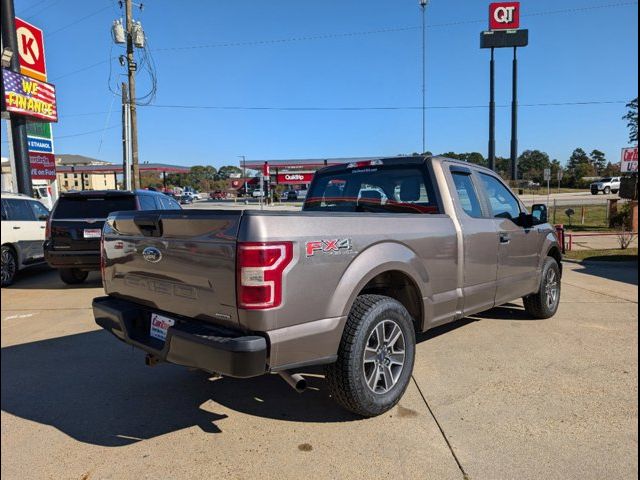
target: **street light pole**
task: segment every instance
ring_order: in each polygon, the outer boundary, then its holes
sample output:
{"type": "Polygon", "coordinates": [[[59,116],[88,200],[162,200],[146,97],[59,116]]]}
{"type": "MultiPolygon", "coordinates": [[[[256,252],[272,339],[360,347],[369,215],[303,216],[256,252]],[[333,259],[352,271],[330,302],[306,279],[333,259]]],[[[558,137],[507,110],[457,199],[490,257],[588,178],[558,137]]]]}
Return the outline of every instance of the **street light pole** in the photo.
{"type": "Polygon", "coordinates": [[[422,27],[422,153],[426,153],[426,7],[428,3],[428,0],[420,0],[422,27]]]}
{"type": "Polygon", "coordinates": [[[245,193],[245,197],[247,196],[248,192],[247,188],[246,173],[246,156],[244,155],[239,155],[238,157],[242,159],[242,168],[243,174],[242,172],[244,183],[245,193]]]}

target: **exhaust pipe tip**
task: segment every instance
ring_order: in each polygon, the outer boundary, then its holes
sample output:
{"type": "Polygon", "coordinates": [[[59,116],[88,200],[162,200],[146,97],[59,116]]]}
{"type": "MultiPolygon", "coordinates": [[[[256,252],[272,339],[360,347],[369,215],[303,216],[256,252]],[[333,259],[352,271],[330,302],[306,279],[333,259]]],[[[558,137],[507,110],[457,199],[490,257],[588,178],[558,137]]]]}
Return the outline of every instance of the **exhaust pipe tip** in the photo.
{"type": "Polygon", "coordinates": [[[291,374],[287,371],[282,371],[277,373],[297,392],[301,393],[305,391],[307,387],[307,381],[302,375],[298,374],[291,374]]]}

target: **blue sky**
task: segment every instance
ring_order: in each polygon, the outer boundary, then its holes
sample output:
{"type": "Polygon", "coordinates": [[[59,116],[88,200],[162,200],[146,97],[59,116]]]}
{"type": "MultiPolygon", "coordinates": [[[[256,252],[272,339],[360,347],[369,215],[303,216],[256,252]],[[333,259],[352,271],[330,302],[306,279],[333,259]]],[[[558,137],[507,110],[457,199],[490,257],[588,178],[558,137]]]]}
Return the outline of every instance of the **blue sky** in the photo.
{"type": "MultiPolygon", "coordinates": [[[[420,14],[417,0],[391,0],[302,2],[290,0],[256,1],[193,1],[147,0],[143,11],[134,14],[143,24],[156,65],[158,80],[156,106],[139,107],[140,161],[219,166],[238,162],[238,154],[251,159],[305,158],[403,154],[421,150],[421,114],[419,110],[297,111],[193,109],[164,108],[159,105],[246,107],[415,107],[421,106],[420,14]],[[265,41],[319,36],[326,38],[260,43],[265,41]],[[345,34],[388,29],[396,31],[350,35],[345,34]],[[210,47],[181,49],[214,44],[210,47]]],[[[638,2],[609,0],[522,1],[521,27],[530,29],[530,46],[519,50],[520,104],[626,101],[638,95],[638,2]]],[[[121,161],[120,102],[108,89],[109,76],[113,88],[117,88],[124,72],[114,57],[123,52],[110,41],[110,22],[123,15],[115,0],[15,0],[16,15],[44,29],[49,81],[57,86],[60,120],[54,128],[56,153],[80,154],[115,162],[121,161]]],[[[479,32],[486,27],[488,0],[431,0],[427,13],[427,105],[431,107],[477,106],[481,108],[431,108],[427,114],[427,148],[432,151],[479,151],[487,155],[488,51],[479,49],[479,32]]],[[[618,161],[619,149],[627,144],[627,129],[620,117],[626,112],[622,103],[579,106],[522,106],[520,112],[519,149],[539,148],[565,163],[574,147],[603,150],[611,160],[618,161]]],[[[497,51],[497,105],[509,105],[511,97],[511,50],[497,51]]],[[[497,154],[509,156],[510,108],[497,108],[497,154]]],[[[150,87],[145,72],[138,75],[139,94],[150,87]]],[[[2,141],[7,139],[2,121],[2,141]]]]}

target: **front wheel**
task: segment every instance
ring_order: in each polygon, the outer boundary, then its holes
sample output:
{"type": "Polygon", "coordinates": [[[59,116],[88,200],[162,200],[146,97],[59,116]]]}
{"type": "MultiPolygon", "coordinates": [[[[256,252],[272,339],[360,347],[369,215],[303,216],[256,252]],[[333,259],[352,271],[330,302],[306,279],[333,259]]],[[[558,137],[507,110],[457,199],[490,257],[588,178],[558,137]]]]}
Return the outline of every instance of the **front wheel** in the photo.
{"type": "Polygon", "coordinates": [[[535,318],[542,319],[548,319],[555,315],[559,306],[561,290],[561,279],[560,268],[556,260],[551,257],[547,257],[543,266],[539,292],[523,298],[524,306],[527,313],[535,318]]]}
{"type": "Polygon", "coordinates": [[[16,255],[14,251],[11,247],[7,246],[1,246],[1,286],[3,287],[11,285],[14,281],[18,268],[18,264],[16,255]]]}
{"type": "Polygon", "coordinates": [[[84,282],[88,276],[88,272],[81,270],[73,268],[65,268],[59,270],[60,278],[67,284],[72,285],[79,284],[84,282]]]}
{"type": "Polygon", "coordinates": [[[337,402],[349,411],[365,417],[370,417],[382,414],[396,405],[404,393],[410,381],[415,358],[415,334],[411,316],[402,304],[391,298],[379,295],[361,295],[356,299],[347,320],[339,348],[337,362],[324,368],[330,392],[337,402]]]}
{"type": "Polygon", "coordinates": [[[611,188],[609,187],[605,187],[603,191],[603,192],[605,195],[609,195],[611,192],[611,188]]]}

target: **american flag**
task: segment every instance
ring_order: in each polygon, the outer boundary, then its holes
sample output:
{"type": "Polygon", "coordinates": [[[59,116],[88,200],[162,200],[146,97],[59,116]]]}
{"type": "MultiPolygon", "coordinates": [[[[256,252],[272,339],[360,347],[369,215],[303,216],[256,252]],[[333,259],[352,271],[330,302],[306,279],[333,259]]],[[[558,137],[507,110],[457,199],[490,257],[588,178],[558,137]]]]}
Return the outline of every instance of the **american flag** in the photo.
{"type": "Polygon", "coordinates": [[[57,114],[55,86],[3,68],[2,72],[5,95],[5,102],[7,111],[13,112],[35,117],[52,122],[58,122],[57,114]]]}

